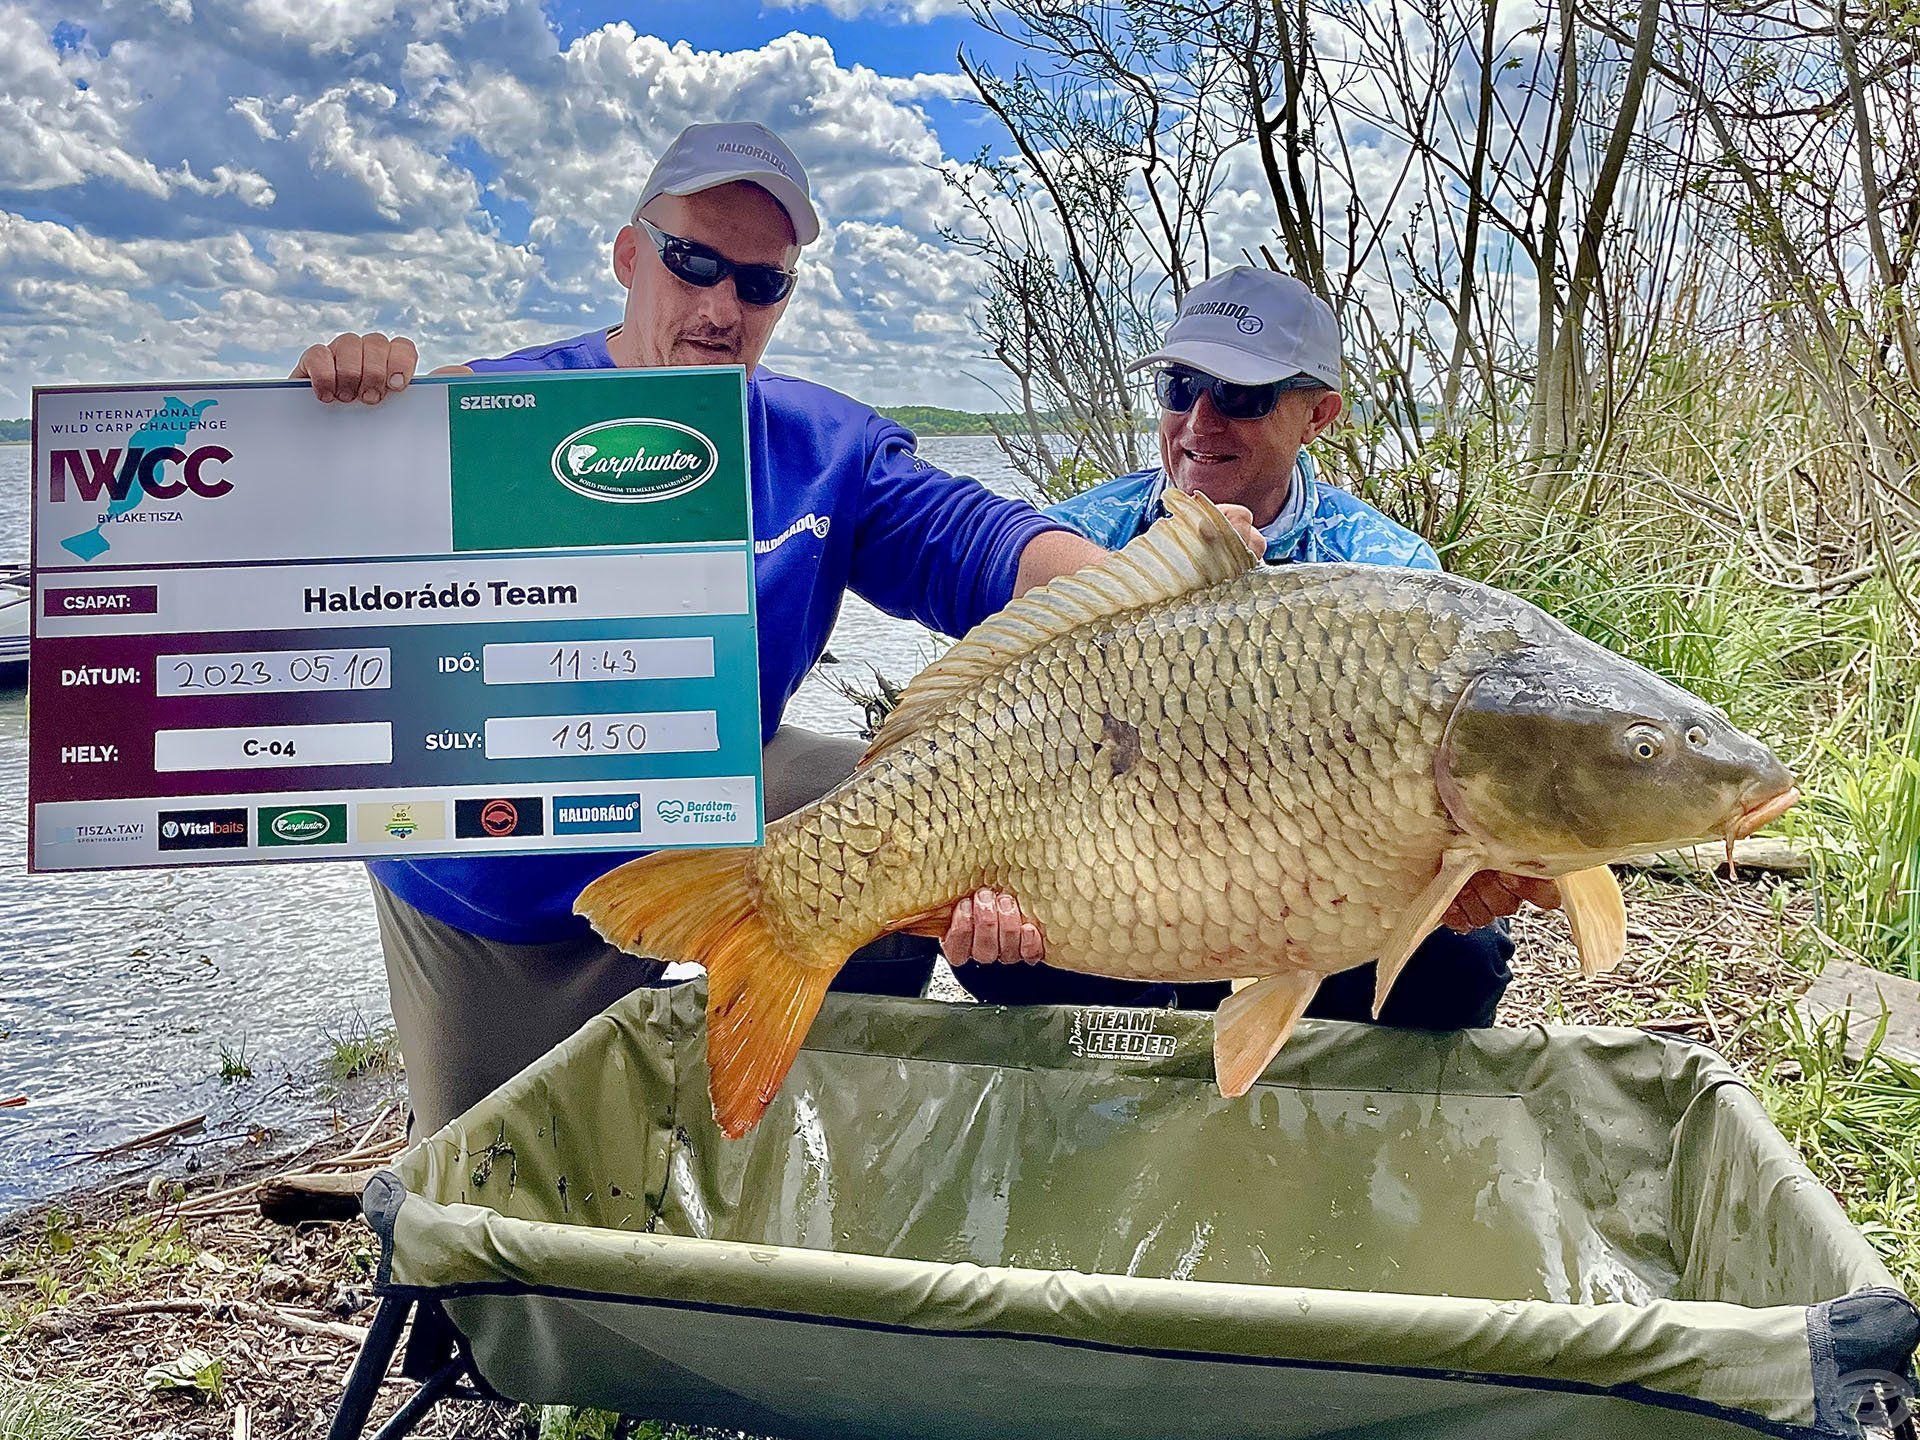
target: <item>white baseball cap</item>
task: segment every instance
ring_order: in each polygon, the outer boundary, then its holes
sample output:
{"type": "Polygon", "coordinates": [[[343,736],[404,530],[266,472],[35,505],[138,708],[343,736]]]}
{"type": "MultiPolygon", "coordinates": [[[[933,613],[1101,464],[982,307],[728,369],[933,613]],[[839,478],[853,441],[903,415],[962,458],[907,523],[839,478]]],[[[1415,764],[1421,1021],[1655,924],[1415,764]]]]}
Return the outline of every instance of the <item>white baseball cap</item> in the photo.
{"type": "Polygon", "coordinates": [[[1160,348],[1128,368],[1135,371],[1152,365],[1180,364],[1236,384],[1264,384],[1305,374],[1337,390],[1341,383],[1341,342],[1333,309],[1296,278],[1265,268],[1241,265],[1197,285],[1186,294],[1160,348]]]}
{"type": "Polygon", "coordinates": [[[819,218],[811,203],[806,172],[786,144],[766,126],[750,122],[720,122],[689,125],[672,142],[656,164],[634,209],[633,218],[654,198],[663,194],[684,196],[732,182],[747,181],[766,189],[790,216],[797,242],[803,246],[816,240],[822,231],[819,218]]]}

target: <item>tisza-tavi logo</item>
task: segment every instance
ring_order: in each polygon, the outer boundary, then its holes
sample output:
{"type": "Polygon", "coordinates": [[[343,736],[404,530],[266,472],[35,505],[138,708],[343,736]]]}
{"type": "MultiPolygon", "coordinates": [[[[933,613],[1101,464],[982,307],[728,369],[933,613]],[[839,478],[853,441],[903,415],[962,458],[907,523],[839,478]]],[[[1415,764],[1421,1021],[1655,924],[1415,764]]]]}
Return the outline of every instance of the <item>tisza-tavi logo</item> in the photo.
{"type": "Polygon", "coordinates": [[[553,451],[552,471],[562,485],[588,498],[617,503],[642,503],[670,499],[695,489],[715,474],[719,453],[710,438],[681,423],[655,419],[629,418],[597,423],[568,435],[553,451]]]}

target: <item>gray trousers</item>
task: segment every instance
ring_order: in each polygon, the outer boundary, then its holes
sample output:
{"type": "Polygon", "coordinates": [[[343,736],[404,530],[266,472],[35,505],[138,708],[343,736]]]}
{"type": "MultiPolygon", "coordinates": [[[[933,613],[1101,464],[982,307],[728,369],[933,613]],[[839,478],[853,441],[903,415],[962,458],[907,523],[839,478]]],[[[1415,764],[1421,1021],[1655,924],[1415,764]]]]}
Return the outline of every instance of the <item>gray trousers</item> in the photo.
{"type": "MultiPolygon", "coordinates": [[[[414,1138],[431,1134],[562,1041],[599,1012],[636,988],[657,983],[665,968],[661,962],[629,955],[592,934],[549,944],[518,945],[489,940],[454,928],[411,907],[374,880],[373,893],[398,1041],[405,1063],[414,1138]]],[[[865,743],[783,725],[762,751],[766,818],[785,815],[825,793],[852,772],[865,743]]],[[[917,937],[893,937],[866,947],[836,979],[835,988],[918,995],[932,974],[936,944],[917,937]]]]}

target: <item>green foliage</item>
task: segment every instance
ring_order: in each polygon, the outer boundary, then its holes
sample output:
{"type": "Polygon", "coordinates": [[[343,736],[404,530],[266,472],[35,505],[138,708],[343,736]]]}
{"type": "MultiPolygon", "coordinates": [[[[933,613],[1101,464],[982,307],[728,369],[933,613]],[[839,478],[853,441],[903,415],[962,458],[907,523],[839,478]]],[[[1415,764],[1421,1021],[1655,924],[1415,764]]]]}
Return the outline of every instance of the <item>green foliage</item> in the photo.
{"type": "Polygon", "coordinates": [[[99,1433],[99,1407],[91,1398],[71,1390],[29,1384],[0,1376],[0,1440],[77,1440],[99,1433]]]}
{"type": "Polygon", "coordinates": [[[0,419],[0,443],[26,441],[31,439],[31,418],[20,418],[18,419],[0,419]]]}
{"type": "Polygon", "coordinates": [[[130,1215],[100,1228],[79,1228],[58,1208],[47,1212],[39,1236],[17,1244],[0,1257],[0,1279],[26,1278],[30,1285],[0,1290],[0,1338],[21,1327],[38,1313],[128,1289],[161,1272],[185,1268],[193,1263],[195,1251],[184,1239],[181,1223],[147,1215],[130,1215]]]}
{"type": "Polygon", "coordinates": [[[180,1393],[198,1399],[218,1401],[224,1385],[224,1363],[201,1349],[189,1347],[181,1351],[171,1360],[151,1366],[143,1374],[143,1384],[149,1392],[180,1393]]]}
{"type": "Polygon", "coordinates": [[[656,1422],[624,1418],[609,1412],[558,1405],[538,1407],[524,1406],[517,1418],[518,1430],[532,1440],[707,1440],[710,1436],[735,1440],[736,1433],[662,1425],[656,1422]]]}
{"type": "Polygon", "coordinates": [[[219,1061],[219,1079],[224,1083],[231,1083],[252,1078],[255,1073],[248,1058],[244,1037],[235,1047],[222,1042],[218,1045],[219,1061]]]}
{"type": "Polygon", "coordinates": [[[1911,1294],[1920,1289],[1920,1070],[1880,1051],[1884,1017],[1858,1062],[1847,1059],[1839,1017],[1810,1027],[1790,1005],[1781,1005],[1774,1020],[1773,1051],[1754,1067],[1763,1076],[1757,1089],[1775,1123],[1846,1208],[1851,1220],[1880,1253],[1898,1283],[1911,1294]]]}
{"type": "Polygon", "coordinates": [[[322,1032],[329,1045],[328,1068],[336,1080],[346,1080],[365,1074],[389,1071],[397,1066],[400,1058],[396,1033],[391,1025],[373,1026],[362,1017],[353,1017],[338,1029],[322,1032]]]}

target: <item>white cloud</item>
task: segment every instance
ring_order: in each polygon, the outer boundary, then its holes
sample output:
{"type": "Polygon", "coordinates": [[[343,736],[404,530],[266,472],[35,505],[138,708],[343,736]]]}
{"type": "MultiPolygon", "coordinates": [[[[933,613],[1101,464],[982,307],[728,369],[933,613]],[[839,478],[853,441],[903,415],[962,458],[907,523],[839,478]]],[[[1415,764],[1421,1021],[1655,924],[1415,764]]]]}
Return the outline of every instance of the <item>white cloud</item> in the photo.
{"type": "Polygon", "coordinates": [[[769,0],[772,8],[794,10],[819,7],[840,20],[874,17],[900,22],[924,23],[937,17],[967,14],[966,0],[769,0]]]}
{"type": "Polygon", "coordinates": [[[935,72],[893,76],[840,60],[825,40],[798,32],[740,51],[701,50],[612,23],[562,44],[536,0],[176,0],[167,8],[126,0],[0,3],[0,415],[24,413],[31,383],[147,374],[281,375],[303,345],[347,327],[413,333],[432,363],[490,355],[612,321],[620,303],[606,252],[657,154],[685,123],[714,118],[757,119],[780,131],[806,163],[829,231],[806,255],[806,278],[769,350],[769,362],[875,401],[986,401],[962,376],[980,367],[970,322],[974,274],[937,236],[960,212],[936,171],[947,158],[921,103],[968,94],[963,77],[935,72]]]}

